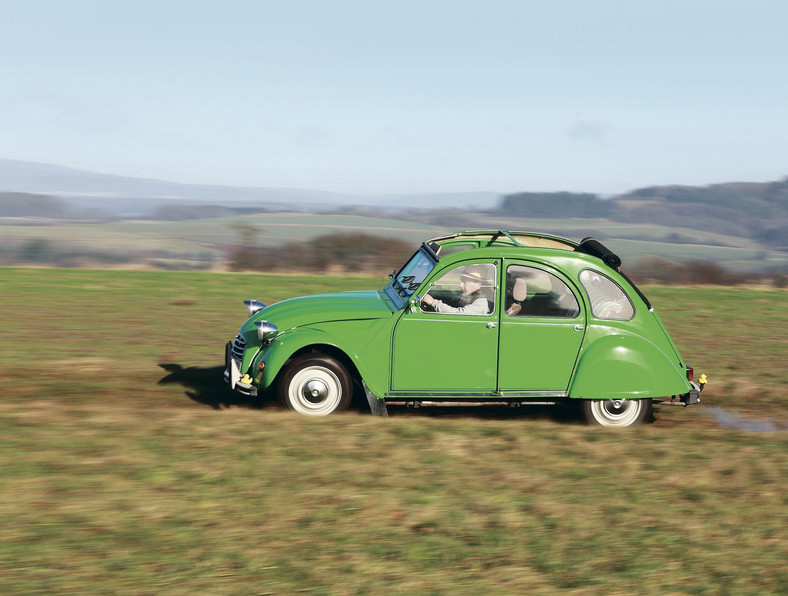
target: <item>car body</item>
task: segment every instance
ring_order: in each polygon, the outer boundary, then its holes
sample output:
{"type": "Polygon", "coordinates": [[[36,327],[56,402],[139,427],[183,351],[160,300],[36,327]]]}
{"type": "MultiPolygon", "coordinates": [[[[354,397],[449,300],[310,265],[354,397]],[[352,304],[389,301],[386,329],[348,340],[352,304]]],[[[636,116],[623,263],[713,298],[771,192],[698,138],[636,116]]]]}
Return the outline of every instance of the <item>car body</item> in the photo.
{"type": "Polygon", "coordinates": [[[387,415],[386,404],[467,404],[496,403],[512,405],[578,403],[588,422],[610,426],[629,426],[649,418],[653,399],[665,404],[686,405],[698,403],[700,389],[661,320],[641,291],[620,270],[620,258],[591,237],[578,242],[555,236],[525,232],[467,231],[436,238],[423,243],[382,289],[301,296],[268,306],[255,300],[245,300],[250,316],[227,346],[225,378],[233,390],[249,395],[273,388],[284,407],[306,414],[323,415],[347,409],[355,391],[363,391],[374,414],[387,415]]]}

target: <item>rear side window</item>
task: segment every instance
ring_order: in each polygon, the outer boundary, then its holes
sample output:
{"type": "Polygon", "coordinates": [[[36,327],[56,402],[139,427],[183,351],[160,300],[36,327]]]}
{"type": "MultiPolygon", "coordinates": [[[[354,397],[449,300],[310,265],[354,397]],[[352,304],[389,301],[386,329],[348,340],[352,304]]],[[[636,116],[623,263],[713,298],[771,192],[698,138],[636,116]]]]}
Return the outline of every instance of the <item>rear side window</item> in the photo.
{"type": "Polygon", "coordinates": [[[630,320],[634,315],[634,308],[631,302],[621,287],[611,279],[599,272],[586,269],[580,273],[579,279],[588,294],[593,316],[598,319],[611,320],[630,320]]]}
{"type": "Polygon", "coordinates": [[[565,283],[553,274],[533,267],[517,265],[507,267],[506,276],[506,290],[505,315],[520,317],[528,316],[541,317],[574,318],[581,313],[576,297],[565,283]]]}

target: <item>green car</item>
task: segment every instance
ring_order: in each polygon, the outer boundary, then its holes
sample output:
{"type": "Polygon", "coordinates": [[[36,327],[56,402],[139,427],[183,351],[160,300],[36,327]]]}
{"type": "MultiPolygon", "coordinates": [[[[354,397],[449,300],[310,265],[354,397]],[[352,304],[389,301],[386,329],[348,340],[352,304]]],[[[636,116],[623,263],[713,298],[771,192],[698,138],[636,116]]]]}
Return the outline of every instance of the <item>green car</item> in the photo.
{"type": "Polygon", "coordinates": [[[555,236],[521,232],[477,231],[452,234],[426,241],[382,289],[302,296],[268,306],[255,300],[245,300],[250,315],[233,341],[227,343],[225,379],[233,390],[252,396],[272,388],[283,407],[310,415],[326,415],[348,409],[355,392],[362,391],[375,415],[387,415],[387,404],[420,406],[426,404],[476,405],[481,403],[518,405],[580,403],[587,422],[608,426],[629,426],[649,419],[654,400],[666,405],[698,404],[705,376],[697,384],[656,312],[638,288],[620,271],[620,258],[591,237],[579,243],[555,236]]]}

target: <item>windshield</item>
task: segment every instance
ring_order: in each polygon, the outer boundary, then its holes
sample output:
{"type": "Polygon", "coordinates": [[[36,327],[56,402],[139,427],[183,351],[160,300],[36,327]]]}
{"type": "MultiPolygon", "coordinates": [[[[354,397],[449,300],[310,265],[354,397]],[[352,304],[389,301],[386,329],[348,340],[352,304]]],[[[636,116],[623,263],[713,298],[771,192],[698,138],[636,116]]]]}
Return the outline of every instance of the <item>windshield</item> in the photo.
{"type": "Polygon", "coordinates": [[[409,299],[431,271],[437,262],[437,257],[433,251],[426,245],[422,246],[401,269],[397,273],[392,275],[392,279],[386,288],[387,293],[400,307],[409,299]]]}

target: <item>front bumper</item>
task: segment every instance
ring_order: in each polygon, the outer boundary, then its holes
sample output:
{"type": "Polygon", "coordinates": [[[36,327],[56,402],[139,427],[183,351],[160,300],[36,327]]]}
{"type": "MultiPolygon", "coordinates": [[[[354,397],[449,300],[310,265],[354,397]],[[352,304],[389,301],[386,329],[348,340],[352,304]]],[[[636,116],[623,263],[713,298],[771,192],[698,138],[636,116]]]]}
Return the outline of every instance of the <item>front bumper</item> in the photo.
{"type": "Polygon", "coordinates": [[[242,382],[242,376],[240,370],[240,361],[233,356],[233,342],[227,342],[225,353],[225,362],[224,381],[230,385],[230,389],[247,396],[257,396],[258,392],[257,387],[250,383],[246,383],[242,382]]]}

